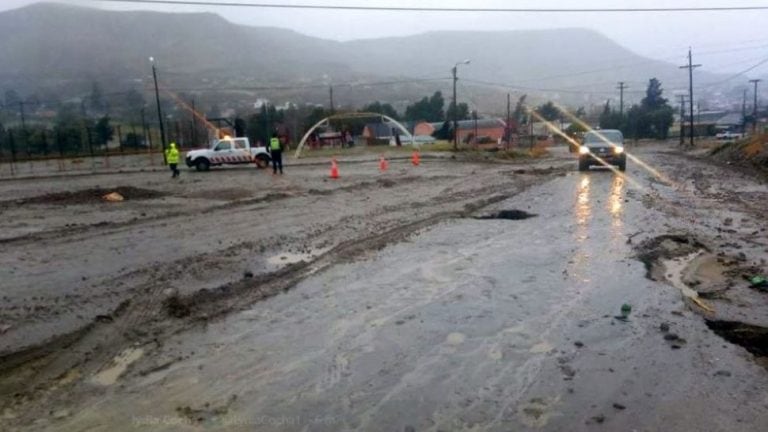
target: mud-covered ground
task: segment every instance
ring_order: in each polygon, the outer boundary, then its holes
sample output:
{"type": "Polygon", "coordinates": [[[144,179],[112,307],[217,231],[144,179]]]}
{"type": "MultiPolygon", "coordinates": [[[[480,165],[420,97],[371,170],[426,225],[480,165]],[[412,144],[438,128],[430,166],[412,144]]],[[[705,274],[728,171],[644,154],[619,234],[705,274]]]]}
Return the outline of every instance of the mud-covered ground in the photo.
{"type": "Polygon", "coordinates": [[[382,175],[373,161],[342,164],[340,181],[327,180],[327,166],[289,166],[284,178],[247,168],[184,174],[173,183],[164,172],[0,182],[3,301],[0,311],[0,429],[19,430],[445,430],[765,430],[768,425],[768,335],[768,293],[744,279],[766,273],[768,189],[763,179],[697,157],[654,146],[635,149],[626,176],[606,170],[575,172],[575,163],[559,148],[551,158],[530,163],[508,164],[426,159],[418,169],[398,160],[382,175]],[[103,202],[100,193],[121,190],[127,200],[117,203],[103,202]]]}

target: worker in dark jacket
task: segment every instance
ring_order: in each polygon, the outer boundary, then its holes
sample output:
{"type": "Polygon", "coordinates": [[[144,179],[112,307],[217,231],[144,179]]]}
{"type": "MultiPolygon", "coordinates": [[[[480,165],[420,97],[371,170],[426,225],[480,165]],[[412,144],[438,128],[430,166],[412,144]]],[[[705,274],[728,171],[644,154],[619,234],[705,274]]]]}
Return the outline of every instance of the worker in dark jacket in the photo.
{"type": "Polygon", "coordinates": [[[273,166],[273,175],[276,175],[279,168],[279,172],[282,176],[283,172],[282,159],[283,143],[275,132],[270,140],[269,147],[270,152],[273,166]]]}

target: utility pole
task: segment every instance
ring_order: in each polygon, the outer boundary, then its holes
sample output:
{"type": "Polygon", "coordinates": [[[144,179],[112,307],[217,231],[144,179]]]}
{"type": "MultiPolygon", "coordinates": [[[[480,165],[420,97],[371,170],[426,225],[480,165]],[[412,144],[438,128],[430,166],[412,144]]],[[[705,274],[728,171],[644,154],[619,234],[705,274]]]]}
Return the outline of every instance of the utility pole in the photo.
{"type": "Polygon", "coordinates": [[[330,110],[331,114],[334,114],[335,109],[334,108],[333,91],[333,87],[329,85],[330,106],[330,110]]]}
{"type": "Polygon", "coordinates": [[[456,151],[458,150],[458,131],[457,108],[457,64],[452,69],[453,88],[452,107],[453,109],[451,110],[452,114],[453,125],[454,143],[453,150],[456,151]]]}
{"type": "Polygon", "coordinates": [[[624,101],[623,97],[624,91],[627,87],[624,82],[619,82],[617,87],[620,91],[620,116],[623,116],[623,101],[624,101]]]}
{"type": "Polygon", "coordinates": [[[743,91],[742,112],[741,133],[745,135],[746,129],[745,131],[746,125],[746,105],[747,89],[744,89],[743,91]]]}
{"type": "Polygon", "coordinates": [[[754,90],[753,113],[753,118],[752,133],[755,134],[757,126],[757,91],[758,83],[762,80],[758,79],[751,79],[753,80],[749,80],[749,82],[754,84],[754,90]]]}
{"type": "Polygon", "coordinates": [[[155,62],[153,57],[148,58],[152,64],[152,69],[154,82],[156,101],[159,124],[160,128],[161,138],[161,147],[163,156],[164,166],[167,162],[165,153],[166,147],[166,140],[164,124],[163,119],[160,102],[159,91],[156,68],[155,62]]]}
{"type": "Polygon", "coordinates": [[[509,92],[507,95],[507,108],[506,129],[505,133],[506,145],[509,149],[511,138],[511,95],[509,92]]]}
{"type": "Polygon", "coordinates": [[[685,95],[680,94],[682,95],[678,95],[680,99],[680,126],[679,143],[680,147],[684,145],[684,126],[685,120],[684,122],[685,110],[685,95]]]}
{"type": "Polygon", "coordinates": [[[694,145],[694,127],[693,108],[694,104],[693,95],[693,69],[701,66],[701,64],[692,65],[692,53],[689,47],[688,56],[688,65],[680,66],[681,69],[688,69],[689,75],[689,93],[690,111],[689,126],[690,146],[693,147],[694,145]]]}
{"type": "Polygon", "coordinates": [[[458,151],[458,137],[459,133],[458,126],[458,115],[457,92],[457,69],[459,64],[469,64],[471,60],[465,60],[461,62],[457,62],[452,69],[453,87],[453,108],[452,112],[453,116],[454,146],[454,151],[458,151]]]}

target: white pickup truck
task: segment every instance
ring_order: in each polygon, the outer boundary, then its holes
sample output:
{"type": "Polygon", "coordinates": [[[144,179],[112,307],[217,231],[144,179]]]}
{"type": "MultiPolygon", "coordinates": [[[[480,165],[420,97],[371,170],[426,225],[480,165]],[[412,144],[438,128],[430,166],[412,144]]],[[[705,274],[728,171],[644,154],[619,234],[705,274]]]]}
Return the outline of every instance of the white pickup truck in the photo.
{"type": "Polygon", "coordinates": [[[723,132],[716,134],[716,139],[721,140],[733,140],[740,139],[744,138],[744,134],[736,132],[726,131],[727,132],[723,132]]]}
{"type": "Polygon", "coordinates": [[[258,167],[263,168],[269,165],[271,158],[265,147],[252,147],[249,142],[248,138],[231,138],[227,137],[213,142],[209,149],[192,150],[187,152],[185,158],[186,165],[191,168],[194,167],[199,171],[208,171],[211,166],[246,164],[255,163],[258,167]]]}

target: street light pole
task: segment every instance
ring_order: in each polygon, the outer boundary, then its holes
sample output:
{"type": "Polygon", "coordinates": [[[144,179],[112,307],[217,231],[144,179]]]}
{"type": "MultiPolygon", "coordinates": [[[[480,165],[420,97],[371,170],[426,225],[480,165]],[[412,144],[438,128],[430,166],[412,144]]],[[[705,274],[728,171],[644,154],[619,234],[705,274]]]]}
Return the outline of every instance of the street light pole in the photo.
{"type": "Polygon", "coordinates": [[[454,151],[458,151],[458,125],[457,90],[457,71],[458,65],[463,64],[469,64],[471,60],[464,60],[464,61],[456,63],[452,69],[453,85],[453,107],[452,114],[453,120],[454,142],[454,151]]]}
{"type": "Polygon", "coordinates": [[[149,59],[152,64],[152,69],[154,82],[156,101],[161,137],[161,145],[163,157],[164,164],[168,164],[167,163],[165,152],[166,148],[166,138],[165,134],[164,125],[160,102],[158,82],[157,77],[156,66],[154,61],[154,57],[150,57],[149,59]]]}
{"type": "Polygon", "coordinates": [[[758,118],[757,120],[757,93],[758,83],[762,80],[758,79],[751,79],[753,80],[749,80],[749,82],[754,84],[754,91],[753,114],[753,119],[752,132],[753,136],[756,132],[758,118]]]}

